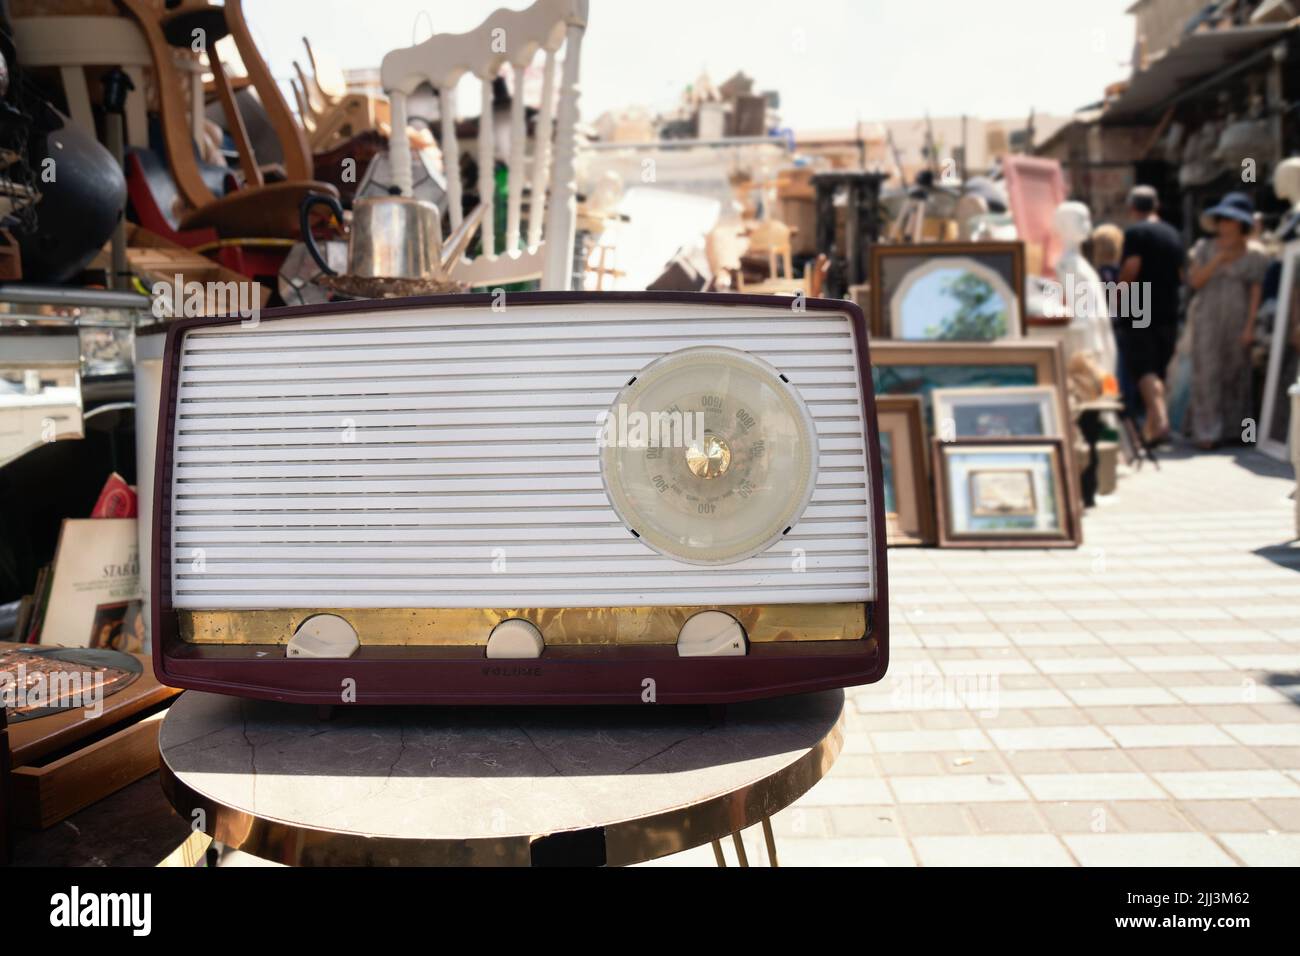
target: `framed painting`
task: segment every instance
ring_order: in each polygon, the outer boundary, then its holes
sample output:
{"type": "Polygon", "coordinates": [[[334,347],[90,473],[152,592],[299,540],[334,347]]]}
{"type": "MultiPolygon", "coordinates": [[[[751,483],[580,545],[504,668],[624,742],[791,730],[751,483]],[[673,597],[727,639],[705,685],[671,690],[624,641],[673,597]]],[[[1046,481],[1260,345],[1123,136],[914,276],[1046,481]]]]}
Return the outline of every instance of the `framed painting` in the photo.
{"type": "Polygon", "coordinates": [[[1300,378],[1300,240],[1295,240],[1285,246],[1282,256],[1282,272],[1268,360],[1258,441],[1260,450],[1274,458],[1284,461],[1288,460],[1288,437],[1291,427],[1291,403],[1288,391],[1300,378]]]}
{"type": "Polygon", "coordinates": [[[1062,411],[1059,389],[1051,385],[986,388],[936,388],[931,392],[932,414],[938,436],[947,441],[970,438],[1063,437],[1069,433],[1062,411]]]}
{"type": "Polygon", "coordinates": [[[1051,386],[1057,390],[1059,408],[1066,409],[1065,378],[1061,346],[1058,342],[1025,340],[983,343],[933,342],[916,343],[886,340],[873,342],[871,352],[873,382],[877,395],[918,395],[924,398],[927,432],[934,433],[931,393],[938,388],[987,388],[1051,386]]]}
{"type": "Polygon", "coordinates": [[[885,396],[876,401],[881,451],[887,542],[891,546],[933,544],[935,540],[935,518],[925,439],[922,400],[917,396],[885,396]]]}
{"type": "Polygon", "coordinates": [[[1004,548],[1019,547],[1077,547],[1081,542],[1081,529],[1074,506],[1073,481],[1066,462],[1066,444],[1061,438],[937,441],[932,443],[937,489],[938,537],[940,547],[1004,548]]]}
{"type": "Polygon", "coordinates": [[[906,245],[872,245],[870,252],[871,324],[874,337],[910,341],[953,341],[982,342],[1023,336],[1025,307],[1024,252],[1021,242],[962,242],[906,245]]]}

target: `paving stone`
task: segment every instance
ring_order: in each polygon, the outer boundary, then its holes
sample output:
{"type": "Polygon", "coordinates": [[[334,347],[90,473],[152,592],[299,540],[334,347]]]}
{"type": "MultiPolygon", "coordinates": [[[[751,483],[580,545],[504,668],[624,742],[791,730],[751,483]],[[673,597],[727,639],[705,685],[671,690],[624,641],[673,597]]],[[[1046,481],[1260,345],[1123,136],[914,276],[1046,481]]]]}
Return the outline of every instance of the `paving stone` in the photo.
{"type": "Polygon", "coordinates": [[[884,753],[876,755],[876,763],[881,774],[887,777],[902,776],[923,776],[938,775],[944,773],[944,763],[942,754],[928,752],[926,753],[884,753]]]}
{"type": "Polygon", "coordinates": [[[1248,866],[1278,866],[1293,867],[1300,866],[1300,835],[1290,834],[1258,834],[1224,833],[1218,838],[1248,866]]]}
{"type": "Polygon", "coordinates": [[[811,807],[820,806],[850,806],[862,804],[892,803],[892,799],[885,781],[881,779],[828,776],[816,784],[796,802],[797,806],[811,807]]]}
{"type": "Polygon", "coordinates": [[[899,807],[899,815],[906,832],[914,838],[920,835],[937,835],[968,834],[972,832],[972,825],[966,813],[960,805],[950,804],[930,804],[906,805],[899,807]]]}
{"type": "Polygon", "coordinates": [[[1117,801],[1108,805],[1107,810],[1112,824],[1107,831],[1162,833],[1192,831],[1194,827],[1176,805],[1168,801],[1117,801]]]}
{"type": "Polygon", "coordinates": [[[876,752],[885,753],[932,751],[975,751],[991,749],[993,745],[983,731],[976,729],[959,729],[955,730],[928,730],[883,732],[870,735],[872,744],[876,752]]]}
{"type": "Polygon", "coordinates": [[[914,838],[913,844],[920,863],[926,866],[1001,867],[1038,866],[1073,866],[1073,860],[1059,838],[1053,835],[1002,835],[995,838],[984,836],[934,836],[914,838]]]}
{"type": "Polygon", "coordinates": [[[1217,747],[1215,748],[1191,748],[1194,755],[1207,767],[1214,770],[1244,770],[1264,768],[1269,766],[1268,762],[1252,751],[1241,747],[1217,747]]]}
{"type": "Polygon", "coordinates": [[[1216,833],[1243,832],[1263,833],[1275,828],[1273,822],[1250,800],[1206,800],[1202,801],[1187,801],[1178,805],[1181,811],[1194,820],[1203,830],[1216,833]]]}
{"type": "Polygon", "coordinates": [[[1075,708],[1045,708],[1028,711],[1030,715],[1039,727],[1076,727],[1095,724],[1094,720],[1083,710],[1075,708]]]}
{"type": "MultiPolygon", "coordinates": [[[[1267,722],[1253,708],[1247,705],[1207,705],[1196,708],[1198,712],[1207,721],[1217,724],[1262,724],[1267,722]]],[[[1292,742],[1300,740],[1300,727],[1294,727],[1292,731],[1297,735],[1292,742]]]]}
{"type": "Polygon", "coordinates": [[[1164,794],[1151,777],[1142,773],[1100,772],[1094,773],[1025,775],[1021,778],[1025,786],[1036,799],[1044,801],[1100,801],[1163,798],[1164,794]]]}
{"type": "Polygon", "coordinates": [[[1257,724],[1239,724],[1225,723],[1223,730],[1237,740],[1246,745],[1259,747],[1272,746],[1300,746],[1300,724],[1283,725],[1257,724]]]}
{"type": "Polygon", "coordinates": [[[974,821],[975,828],[979,833],[1000,834],[1025,834],[1045,832],[1046,827],[1032,803],[991,803],[970,805],[969,812],[974,821]]]}
{"type": "Polygon", "coordinates": [[[1153,775],[1175,798],[1180,800],[1249,799],[1278,797],[1289,798],[1300,797],[1300,782],[1277,770],[1222,770],[1199,772],[1157,772],[1153,775]]]}
{"type": "Polygon", "coordinates": [[[1064,754],[1054,752],[1039,751],[1010,753],[1004,755],[1012,770],[1018,774],[1042,774],[1069,773],[1074,769],[1067,761],[1064,754]]]}
{"type": "Polygon", "coordinates": [[[1005,774],[993,775],[953,775],[945,777],[904,777],[894,778],[890,781],[900,803],[946,803],[1001,802],[1024,799],[1027,795],[1020,782],[1005,774]]]}
{"type": "Polygon", "coordinates": [[[1103,801],[1063,801],[1040,803],[1039,808],[1048,822],[1050,829],[1056,834],[1105,832],[1116,826],[1112,821],[1113,814],[1110,805],[1103,801]]]}
{"type": "Polygon", "coordinates": [[[828,840],[794,839],[780,840],[777,844],[778,859],[782,866],[793,867],[821,866],[848,867],[915,866],[915,862],[906,841],[900,838],[835,838],[828,840]]]}
{"type": "Polygon", "coordinates": [[[1083,866],[1148,867],[1232,866],[1236,863],[1207,835],[1196,833],[1141,834],[1136,833],[1067,834],[1061,838],[1083,866]]]}
{"type": "Polygon", "coordinates": [[[829,775],[840,777],[878,777],[878,769],[873,756],[861,754],[846,754],[842,752],[832,768],[829,775]]]}
{"type": "Polygon", "coordinates": [[[891,805],[886,806],[834,807],[829,810],[833,834],[838,837],[855,837],[900,836],[897,808],[891,805]]]}
{"type": "Polygon", "coordinates": [[[1300,769],[1300,747],[1281,747],[1269,746],[1256,749],[1256,753],[1275,768],[1289,771],[1300,769]]]}
{"type": "Polygon", "coordinates": [[[813,807],[797,804],[781,811],[771,818],[774,835],[778,838],[789,836],[830,838],[833,834],[831,808],[813,807]]]}
{"type": "Polygon", "coordinates": [[[1132,726],[1116,725],[1105,728],[1124,748],[1179,747],[1229,745],[1233,744],[1233,738],[1219,728],[1211,724],[1148,724],[1132,726]]]}
{"type": "Polygon", "coordinates": [[[939,755],[944,772],[954,774],[977,774],[998,775],[1006,772],[1005,755],[991,750],[980,752],[946,752],[939,755]]]}
{"type": "Polygon", "coordinates": [[[963,710],[933,710],[917,712],[916,721],[922,729],[930,730],[972,728],[978,726],[976,719],[970,712],[963,710]]]}
{"type": "Polygon", "coordinates": [[[1108,727],[1126,725],[1143,725],[1151,723],[1141,708],[1129,707],[1089,707],[1086,712],[1097,724],[1108,727]]]}
{"type": "Polygon", "coordinates": [[[1300,833],[1300,798],[1295,799],[1260,799],[1253,802],[1256,808],[1271,820],[1277,829],[1290,832],[1300,833]]]}
{"type": "Polygon", "coordinates": [[[1148,772],[1163,771],[1196,771],[1204,769],[1204,764],[1195,757],[1191,751],[1185,748],[1135,748],[1124,750],[1130,759],[1141,769],[1148,772]]]}
{"type": "Polygon", "coordinates": [[[1006,751],[1043,750],[1056,751],[1063,750],[1106,749],[1116,747],[1115,741],[1100,728],[1088,725],[1080,726],[1069,726],[1022,728],[993,728],[988,730],[988,735],[999,749],[1006,751]]]}
{"type": "Polygon", "coordinates": [[[1113,688],[1109,687],[1072,689],[1066,691],[1073,702],[1081,706],[1142,706],[1177,703],[1177,699],[1166,689],[1148,685],[1133,687],[1113,688]]]}

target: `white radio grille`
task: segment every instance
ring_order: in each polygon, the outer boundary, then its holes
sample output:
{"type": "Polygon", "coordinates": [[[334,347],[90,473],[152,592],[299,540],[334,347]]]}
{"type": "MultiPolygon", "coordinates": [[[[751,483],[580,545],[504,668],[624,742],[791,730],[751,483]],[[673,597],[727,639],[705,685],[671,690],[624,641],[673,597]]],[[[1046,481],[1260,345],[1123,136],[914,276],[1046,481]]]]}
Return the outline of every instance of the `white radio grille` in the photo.
{"type": "Polygon", "coordinates": [[[646,304],[510,305],[506,308],[431,308],[286,319],[194,330],[184,337],[177,394],[172,495],[172,602],[176,608],[389,607],[562,607],[866,601],[873,597],[871,508],[853,329],[847,315],[705,305],[646,304]],[[757,354],[785,374],[807,403],[817,429],[820,454],[817,487],[808,509],[786,537],[760,555],[729,566],[706,568],[674,562],[630,535],[606,499],[600,473],[597,417],[637,371],[665,353],[697,345],[725,345],[757,354]]]}

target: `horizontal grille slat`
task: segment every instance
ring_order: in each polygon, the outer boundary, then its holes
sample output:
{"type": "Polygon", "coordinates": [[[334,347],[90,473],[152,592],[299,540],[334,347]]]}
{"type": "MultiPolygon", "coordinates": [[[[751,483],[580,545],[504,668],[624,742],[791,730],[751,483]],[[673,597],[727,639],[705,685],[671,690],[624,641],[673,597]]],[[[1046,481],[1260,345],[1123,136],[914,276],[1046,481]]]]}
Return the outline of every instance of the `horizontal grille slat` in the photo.
{"type": "Polygon", "coordinates": [[[791,327],[789,318],[768,316],[744,318],[678,319],[646,321],[534,322],[475,320],[469,323],[392,326],[385,324],[351,328],[279,331],[280,323],[258,329],[257,334],[197,332],[187,350],[189,356],[219,353],[255,353],[267,350],[292,349],[297,352],[344,347],[380,347],[477,344],[499,341],[504,332],[515,342],[566,342],[580,345],[592,341],[592,327],[598,328],[602,341],[703,341],[708,345],[720,338],[733,337],[741,327],[753,337],[783,341],[791,339],[848,338],[851,333],[841,320],[805,318],[798,330],[791,327]]]}
{"type": "Polygon", "coordinates": [[[603,605],[870,600],[874,581],[865,444],[853,332],[846,315],[663,305],[508,305],[503,312],[482,307],[309,317],[190,331],[182,341],[173,440],[172,528],[174,605],[181,608],[327,606],[386,607],[599,606],[603,605]],[[809,507],[788,534],[761,555],[722,568],[685,565],[655,553],[626,529],[604,495],[596,440],[601,416],[632,377],[665,352],[706,344],[750,350],[777,368],[803,396],[818,432],[819,480],[809,507]]]}
{"type": "MultiPolygon", "coordinates": [[[[281,530],[275,537],[276,542],[351,542],[378,545],[390,542],[413,542],[432,544],[450,542],[465,543],[467,537],[458,530],[439,527],[385,529],[381,531],[362,528],[293,528],[281,530]]],[[[546,541],[559,545],[573,538],[626,541],[632,540],[629,531],[618,522],[603,526],[584,528],[581,535],[565,535],[561,538],[542,535],[530,529],[503,526],[482,529],[483,534],[474,538],[475,545],[504,544],[521,541],[546,541]]],[[[786,536],[785,541],[822,541],[842,537],[855,541],[869,533],[869,525],[865,520],[853,521],[834,520],[813,522],[805,518],[786,536]]],[[[248,529],[188,528],[183,525],[172,534],[177,546],[196,547],[215,542],[237,542],[248,547],[250,553],[267,543],[248,529]]],[[[639,553],[649,550],[637,543],[639,553]]]]}

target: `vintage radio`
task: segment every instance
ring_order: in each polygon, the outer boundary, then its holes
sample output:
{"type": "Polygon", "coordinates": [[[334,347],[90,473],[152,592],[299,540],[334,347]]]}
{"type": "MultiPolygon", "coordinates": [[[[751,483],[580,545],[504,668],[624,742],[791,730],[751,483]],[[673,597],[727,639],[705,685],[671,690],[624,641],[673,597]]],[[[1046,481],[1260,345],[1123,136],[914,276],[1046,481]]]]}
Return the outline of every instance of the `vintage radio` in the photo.
{"type": "Polygon", "coordinates": [[[886,672],[888,623],[880,452],[863,317],[852,303],[741,295],[515,293],[369,301],[268,311],[257,320],[184,319],[168,325],[162,359],[153,507],[152,636],[156,675],[170,685],[269,699],[317,703],[717,703],[872,682],[886,672]]]}

